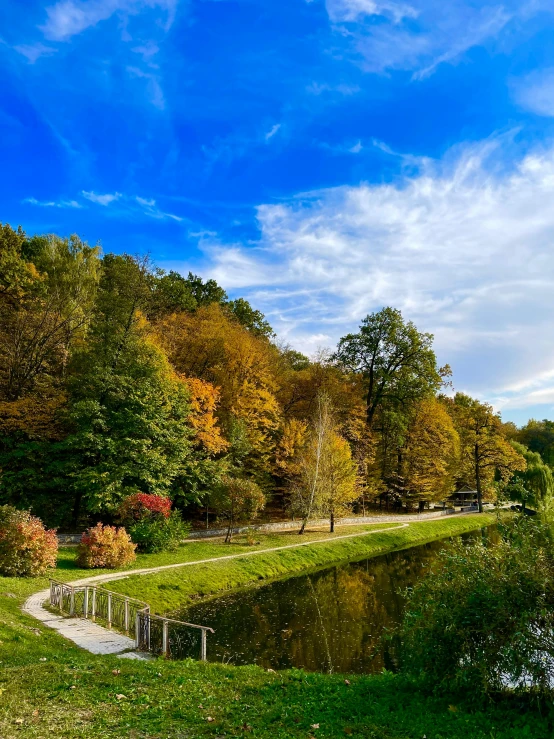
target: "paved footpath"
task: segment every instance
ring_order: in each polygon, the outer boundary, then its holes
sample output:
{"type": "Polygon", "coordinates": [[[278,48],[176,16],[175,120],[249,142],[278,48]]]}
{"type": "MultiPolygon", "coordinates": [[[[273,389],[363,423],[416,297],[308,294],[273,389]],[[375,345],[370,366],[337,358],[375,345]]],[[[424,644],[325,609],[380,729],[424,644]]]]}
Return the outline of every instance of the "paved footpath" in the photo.
{"type": "MultiPolygon", "coordinates": [[[[46,609],[44,605],[50,595],[49,590],[42,590],[29,597],[23,605],[23,612],[39,620],[47,627],[55,629],[64,637],[70,640],[80,647],[94,654],[114,654],[122,657],[138,659],[149,659],[150,655],[134,652],[135,640],[103,627],[89,619],[79,618],[70,618],[55,614],[46,609]]],[[[126,578],[133,575],[144,575],[167,570],[247,557],[322,543],[329,543],[328,538],[294,544],[199,560],[105,574],[93,576],[68,583],[74,585],[84,585],[107,582],[126,578]]],[[[360,533],[337,536],[330,541],[360,537],[393,530],[389,527],[360,533]]],[[[401,523],[397,528],[409,527],[410,523],[401,523]]]]}

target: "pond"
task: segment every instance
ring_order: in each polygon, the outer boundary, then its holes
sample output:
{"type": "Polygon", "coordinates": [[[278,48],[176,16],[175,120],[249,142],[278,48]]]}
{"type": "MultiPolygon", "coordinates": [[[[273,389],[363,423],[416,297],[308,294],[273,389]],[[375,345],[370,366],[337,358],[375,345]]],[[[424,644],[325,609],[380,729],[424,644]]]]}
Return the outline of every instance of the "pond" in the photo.
{"type": "MultiPolygon", "coordinates": [[[[216,632],[208,636],[208,660],[239,665],[256,663],[265,668],[282,669],[296,667],[311,671],[349,673],[372,673],[397,669],[397,656],[393,641],[383,648],[380,643],[382,635],[401,621],[405,606],[404,590],[424,575],[444,544],[443,540],[364,560],[346,563],[197,604],[178,614],[179,619],[212,627],[216,632]]],[[[464,535],[462,539],[469,540],[478,536],[490,536],[494,527],[464,535]]]]}

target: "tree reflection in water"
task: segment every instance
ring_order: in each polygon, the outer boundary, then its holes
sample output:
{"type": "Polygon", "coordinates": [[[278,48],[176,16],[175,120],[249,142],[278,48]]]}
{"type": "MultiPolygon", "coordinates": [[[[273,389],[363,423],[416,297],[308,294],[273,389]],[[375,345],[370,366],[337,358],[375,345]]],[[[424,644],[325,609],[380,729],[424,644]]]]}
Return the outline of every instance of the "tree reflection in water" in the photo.
{"type": "Polygon", "coordinates": [[[343,564],[313,573],[284,580],[196,605],[180,613],[179,617],[193,623],[201,623],[216,629],[208,638],[208,660],[241,664],[256,663],[266,668],[280,669],[296,667],[312,671],[343,673],[371,673],[397,669],[394,640],[382,648],[381,637],[401,620],[405,604],[403,592],[425,574],[438,552],[446,544],[441,541],[361,561],[343,564]]]}

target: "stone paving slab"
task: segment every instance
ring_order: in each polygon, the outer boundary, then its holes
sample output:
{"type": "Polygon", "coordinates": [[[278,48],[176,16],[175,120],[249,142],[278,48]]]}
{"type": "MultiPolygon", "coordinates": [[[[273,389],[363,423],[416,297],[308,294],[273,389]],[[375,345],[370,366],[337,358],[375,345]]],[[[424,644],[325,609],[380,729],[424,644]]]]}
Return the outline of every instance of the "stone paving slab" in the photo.
{"type": "Polygon", "coordinates": [[[44,608],[44,603],[49,599],[49,590],[43,590],[30,597],[25,603],[22,610],[40,621],[45,625],[56,630],[64,637],[72,641],[78,646],[94,654],[117,654],[127,650],[135,649],[135,641],[128,637],[103,627],[88,619],[80,618],[70,618],[55,614],[44,608]]]}

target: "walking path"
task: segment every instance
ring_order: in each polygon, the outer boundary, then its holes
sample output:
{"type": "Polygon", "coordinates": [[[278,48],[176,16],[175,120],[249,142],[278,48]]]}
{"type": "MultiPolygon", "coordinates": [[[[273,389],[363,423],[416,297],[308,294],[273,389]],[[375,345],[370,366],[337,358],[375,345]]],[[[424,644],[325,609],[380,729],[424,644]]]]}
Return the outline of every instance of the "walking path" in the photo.
{"type": "MultiPolygon", "coordinates": [[[[50,594],[49,590],[43,590],[32,595],[25,602],[21,610],[42,622],[45,626],[55,629],[64,637],[70,640],[80,647],[94,654],[113,654],[123,657],[139,659],[148,659],[149,655],[133,652],[136,643],[130,638],[107,629],[87,619],[81,618],[70,618],[55,614],[43,607],[50,594]]],[[[194,566],[209,563],[235,559],[329,542],[328,538],[268,548],[218,557],[146,568],[141,568],[115,573],[106,573],[73,581],[71,584],[80,586],[123,579],[133,575],[144,575],[171,569],[194,566]]],[[[393,528],[389,527],[366,532],[336,536],[331,541],[360,537],[408,527],[410,523],[403,523],[393,528]]]]}

